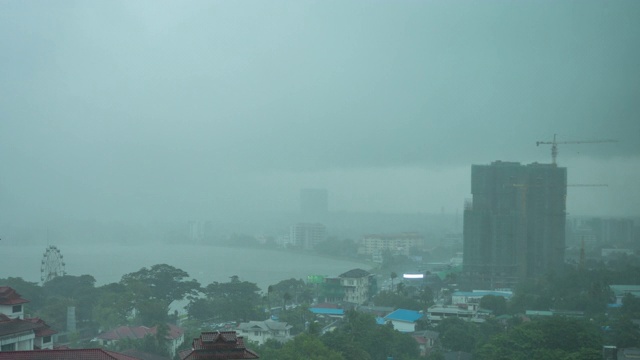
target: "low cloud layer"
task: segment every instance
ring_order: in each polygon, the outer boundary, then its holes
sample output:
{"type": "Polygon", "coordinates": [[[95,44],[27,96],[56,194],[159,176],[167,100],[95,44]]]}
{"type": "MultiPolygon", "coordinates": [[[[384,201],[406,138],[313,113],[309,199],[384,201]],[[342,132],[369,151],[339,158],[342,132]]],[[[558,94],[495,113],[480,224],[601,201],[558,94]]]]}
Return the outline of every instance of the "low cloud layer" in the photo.
{"type": "Polygon", "coordinates": [[[1,1],[0,6],[0,157],[4,169],[0,177],[3,217],[13,214],[56,213],[80,216],[140,219],[242,211],[246,209],[293,210],[300,187],[328,187],[335,210],[406,211],[431,212],[459,207],[469,194],[470,164],[497,160],[550,162],[550,147],[534,145],[558,133],[558,141],[606,139],[620,140],[614,144],[560,145],[559,163],[580,177],[611,182],[605,203],[588,201],[587,195],[577,195],[575,213],[640,215],[640,207],[626,202],[638,183],[615,179],[637,179],[640,156],[640,72],[636,71],[640,58],[640,4],[634,1],[602,2],[371,2],[128,2],[62,2],[1,1]]]}

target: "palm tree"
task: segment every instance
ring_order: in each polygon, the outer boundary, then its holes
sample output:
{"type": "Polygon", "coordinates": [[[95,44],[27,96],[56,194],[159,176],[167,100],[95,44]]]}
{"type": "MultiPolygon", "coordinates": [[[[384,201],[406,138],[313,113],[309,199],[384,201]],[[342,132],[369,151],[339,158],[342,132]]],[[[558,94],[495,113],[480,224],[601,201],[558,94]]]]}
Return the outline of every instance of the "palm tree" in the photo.
{"type": "Polygon", "coordinates": [[[272,314],[272,309],[270,300],[271,294],[272,294],[274,290],[273,285],[269,285],[267,291],[266,299],[267,301],[268,310],[269,314],[269,318],[271,318],[272,314]]]}
{"type": "Polygon", "coordinates": [[[397,273],[395,272],[391,272],[390,276],[391,280],[391,291],[393,291],[394,287],[394,279],[398,277],[397,273]]]}

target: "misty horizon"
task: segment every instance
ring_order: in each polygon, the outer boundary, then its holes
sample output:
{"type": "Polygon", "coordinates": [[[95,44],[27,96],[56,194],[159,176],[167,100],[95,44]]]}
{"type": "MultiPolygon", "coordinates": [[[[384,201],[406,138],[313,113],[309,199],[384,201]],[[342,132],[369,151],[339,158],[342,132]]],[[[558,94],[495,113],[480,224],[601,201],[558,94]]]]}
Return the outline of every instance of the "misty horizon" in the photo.
{"type": "Polygon", "coordinates": [[[568,184],[608,184],[605,188],[568,188],[567,209],[570,215],[640,217],[640,101],[639,2],[627,1],[481,3],[469,2],[240,2],[37,2],[5,1],[0,3],[0,124],[0,226],[70,219],[140,223],[242,216],[249,213],[297,212],[300,188],[327,188],[330,212],[455,214],[470,196],[471,165],[503,161],[551,163],[550,146],[536,146],[536,141],[569,141],[615,139],[617,143],[559,145],[558,166],[568,167],[568,184]]]}

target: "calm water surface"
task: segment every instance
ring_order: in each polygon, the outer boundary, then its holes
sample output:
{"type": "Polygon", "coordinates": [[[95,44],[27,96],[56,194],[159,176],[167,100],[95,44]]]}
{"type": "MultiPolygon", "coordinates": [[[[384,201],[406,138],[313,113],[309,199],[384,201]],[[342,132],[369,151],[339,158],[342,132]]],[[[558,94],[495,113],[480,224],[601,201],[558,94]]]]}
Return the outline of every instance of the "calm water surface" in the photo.
{"type": "MultiPolygon", "coordinates": [[[[238,275],[240,279],[256,283],[264,292],[269,285],[288,278],[305,279],[307,275],[317,274],[335,276],[354,268],[367,268],[366,264],[351,261],[332,259],[313,255],[263,249],[218,247],[205,245],[136,245],[103,244],[86,246],[72,245],[57,245],[63,255],[67,274],[72,275],[90,274],[95,277],[98,286],[119,281],[124,274],[157,264],[165,263],[184,270],[204,286],[214,281],[227,282],[230,276],[238,275]]],[[[10,277],[21,277],[27,281],[40,282],[40,266],[46,246],[19,246],[5,245],[0,247],[0,278],[10,277]]]]}

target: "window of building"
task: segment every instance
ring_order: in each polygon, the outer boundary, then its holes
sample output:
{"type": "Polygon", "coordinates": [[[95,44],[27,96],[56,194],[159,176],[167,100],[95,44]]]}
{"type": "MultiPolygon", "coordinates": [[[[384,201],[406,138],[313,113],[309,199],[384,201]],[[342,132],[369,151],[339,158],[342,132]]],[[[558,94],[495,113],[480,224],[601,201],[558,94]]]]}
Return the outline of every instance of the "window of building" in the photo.
{"type": "Polygon", "coordinates": [[[45,336],[42,341],[43,343],[47,343],[51,342],[51,336],[45,336]]]}
{"type": "Polygon", "coordinates": [[[22,305],[14,305],[12,308],[13,313],[17,313],[22,311],[22,305]]]}
{"type": "Polygon", "coordinates": [[[0,351],[15,351],[16,344],[14,343],[10,343],[12,344],[8,344],[0,346],[0,351]]]}
{"type": "Polygon", "coordinates": [[[254,334],[255,336],[259,336],[260,335],[259,331],[255,331],[254,334]]]}

